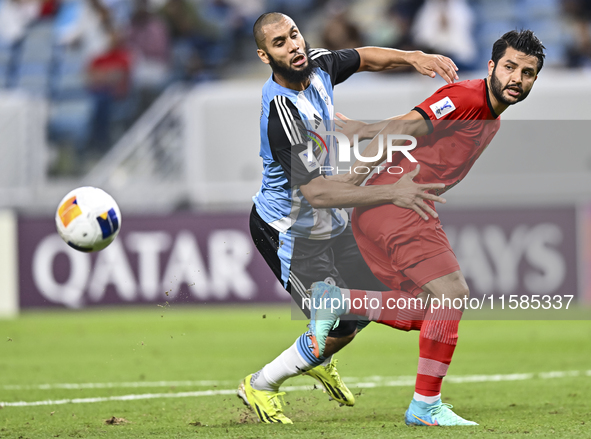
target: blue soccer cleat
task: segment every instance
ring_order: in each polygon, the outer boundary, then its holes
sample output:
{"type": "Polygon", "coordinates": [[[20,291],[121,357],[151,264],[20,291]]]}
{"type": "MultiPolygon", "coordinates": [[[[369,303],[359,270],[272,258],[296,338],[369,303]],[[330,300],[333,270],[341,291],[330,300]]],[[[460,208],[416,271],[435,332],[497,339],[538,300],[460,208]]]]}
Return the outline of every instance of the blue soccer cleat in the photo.
{"type": "Polygon", "coordinates": [[[323,282],[314,282],[311,288],[311,319],[309,327],[310,328],[313,353],[316,358],[321,358],[324,354],[327,336],[329,332],[333,327],[340,316],[346,313],[346,309],[342,299],[340,288],[323,282]]]}
{"type": "Polygon", "coordinates": [[[405,424],[411,426],[474,426],[479,424],[466,420],[454,413],[451,409],[452,405],[443,403],[439,400],[432,404],[417,401],[413,399],[405,414],[405,424]]]}

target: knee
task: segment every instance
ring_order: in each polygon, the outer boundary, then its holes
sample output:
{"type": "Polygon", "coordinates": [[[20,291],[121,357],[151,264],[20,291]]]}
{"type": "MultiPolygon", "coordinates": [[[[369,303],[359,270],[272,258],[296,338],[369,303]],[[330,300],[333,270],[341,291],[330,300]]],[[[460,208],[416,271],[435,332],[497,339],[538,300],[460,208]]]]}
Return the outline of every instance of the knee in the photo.
{"type": "Polygon", "coordinates": [[[433,295],[441,300],[448,299],[451,301],[458,299],[464,302],[470,298],[470,291],[468,286],[465,280],[461,279],[453,282],[447,286],[443,291],[439,291],[433,295]]]}
{"type": "Polygon", "coordinates": [[[448,291],[452,299],[457,298],[462,300],[470,298],[470,291],[466,281],[464,277],[460,272],[456,272],[452,278],[450,279],[451,283],[450,287],[448,291]]]}
{"type": "Polygon", "coordinates": [[[461,298],[463,300],[464,298],[469,299],[470,297],[470,291],[468,286],[465,280],[461,279],[457,284],[456,288],[457,290],[457,297],[461,298]]]}
{"type": "Polygon", "coordinates": [[[462,279],[454,283],[450,289],[448,294],[451,300],[458,299],[464,301],[470,299],[470,291],[468,286],[466,282],[462,279]]]}
{"type": "Polygon", "coordinates": [[[449,298],[450,300],[459,299],[463,301],[469,299],[470,295],[470,290],[462,274],[459,271],[436,280],[428,284],[423,287],[423,293],[427,293],[430,298],[436,297],[441,300],[449,298]]]}

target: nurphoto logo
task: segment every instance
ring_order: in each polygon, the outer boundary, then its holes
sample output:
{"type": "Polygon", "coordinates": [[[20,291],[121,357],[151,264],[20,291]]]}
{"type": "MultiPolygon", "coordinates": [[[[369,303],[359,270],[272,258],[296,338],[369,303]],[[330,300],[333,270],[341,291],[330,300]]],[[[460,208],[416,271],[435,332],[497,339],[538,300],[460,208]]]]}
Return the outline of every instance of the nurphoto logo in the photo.
{"type": "MultiPolygon", "coordinates": [[[[400,174],[405,171],[399,166],[383,167],[385,166],[357,166],[353,168],[339,169],[339,167],[320,165],[324,160],[328,151],[326,145],[329,136],[334,137],[338,143],[338,163],[347,163],[351,161],[351,145],[347,136],[343,133],[335,131],[328,131],[321,134],[308,130],[306,136],[308,139],[306,152],[300,156],[308,161],[306,165],[309,170],[318,168],[319,172],[353,172],[357,174],[368,174],[375,168],[379,174],[382,169],[387,169],[388,173],[395,174],[400,174]]],[[[391,163],[394,153],[399,152],[403,154],[410,162],[417,163],[417,161],[410,153],[417,145],[417,141],[415,137],[409,135],[397,134],[387,134],[384,146],[384,135],[378,135],[378,150],[374,156],[364,156],[359,149],[359,144],[358,135],[353,135],[353,155],[356,160],[363,163],[374,163],[382,158],[386,147],[386,160],[391,163]]]]}

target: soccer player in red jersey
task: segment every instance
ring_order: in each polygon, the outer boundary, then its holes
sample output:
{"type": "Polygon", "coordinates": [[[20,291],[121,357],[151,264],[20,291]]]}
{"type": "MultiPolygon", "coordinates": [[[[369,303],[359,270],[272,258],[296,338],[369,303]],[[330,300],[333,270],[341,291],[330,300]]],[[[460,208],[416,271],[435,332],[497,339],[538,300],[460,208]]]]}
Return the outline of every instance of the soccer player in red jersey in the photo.
{"type": "MultiPolygon", "coordinates": [[[[447,372],[458,338],[458,326],[464,307],[451,304],[464,304],[469,295],[469,290],[458,263],[436,214],[425,221],[409,210],[388,203],[379,206],[359,207],[355,209],[352,219],[355,238],[365,260],[375,275],[393,291],[383,292],[341,289],[324,283],[315,283],[312,290],[312,332],[321,355],[324,344],[324,334],[336,319],[345,314],[356,314],[401,330],[419,330],[419,362],[414,396],[405,417],[407,425],[477,425],[457,415],[441,402],[440,393],[442,381],[447,372]],[[339,299],[330,303],[332,309],[315,309],[321,297],[339,299]],[[419,306],[414,299],[419,298],[439,306],[419,306]]],[[[400,173],[416,167],[415,161],[421,165],[421,172],[416,179],[418,183],[445,183],[439,195],[459,183],[492,140],[500,126],[500,116],[508,107],[525,99],[531,90],[544,61],[544,46],[530,30],[508,32],[494,43],[486,79],[464,81],[444,86],[407,114],[376,124],[368,125],[342,117],[341,130],[350,138],[356,133],[361,138],[374,138],[363,153],[366,158],[375,157],[373,163],[357,161],[354,166],[379,166],[386,158],[386,150],[380,156],[379,133],[385,141],[388,135],[409,135],[417,138],[417,147],[404,153],[397,153],[367,181],[366,185],[380,185],[394,183],[400,178],[400,173]]],[[[356,184],[361,184],[365,175],[352,173],[349,178],[356,184]]],[[[424,211],[435,211],[434,203],[424,199],[424,211]]]]}

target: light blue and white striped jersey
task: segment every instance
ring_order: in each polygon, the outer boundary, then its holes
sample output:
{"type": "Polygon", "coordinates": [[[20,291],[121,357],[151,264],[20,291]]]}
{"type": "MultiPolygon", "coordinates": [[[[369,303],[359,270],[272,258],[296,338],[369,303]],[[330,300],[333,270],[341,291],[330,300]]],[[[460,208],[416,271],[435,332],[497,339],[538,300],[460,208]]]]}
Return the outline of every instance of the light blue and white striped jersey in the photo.
{"type": "Polygon", "coordinates": [[[320,138],[315,131],[334,131],[333,87],[346,79],[358,70],[360,61],[359,54],[353,49],[334,51],[323,49],[311,49],[308,54],[309,61],[316,64],[308,86],[303,92],[282,87],[270,77],[263,87],[260,126],[261,145],[260,155],[263,159],[263,178],[261,188],[253,198],[258,214],[275,229],[283,233],[290,229],[293,237],[323,240],[338,236],[347,225],[347,214],[343,209],[329,208],[313,208],[300,191],[300,186],[321,175],[331,175],[331,171],[325,168],[320,172],[320,166],[336,168],[336,140],[331,136],[320,138]],[[310,160],[307,155],[309,141],[313,147],[314,157],[310,160]]]}

